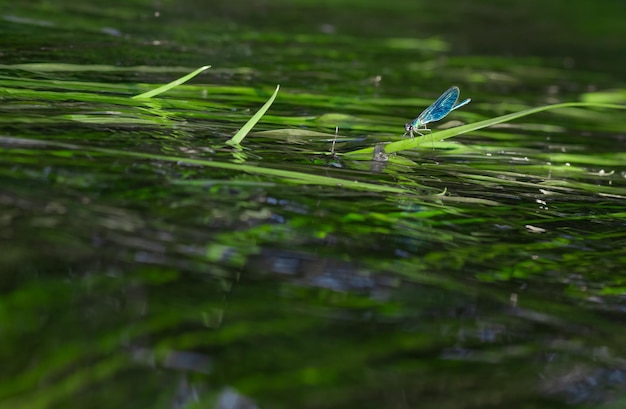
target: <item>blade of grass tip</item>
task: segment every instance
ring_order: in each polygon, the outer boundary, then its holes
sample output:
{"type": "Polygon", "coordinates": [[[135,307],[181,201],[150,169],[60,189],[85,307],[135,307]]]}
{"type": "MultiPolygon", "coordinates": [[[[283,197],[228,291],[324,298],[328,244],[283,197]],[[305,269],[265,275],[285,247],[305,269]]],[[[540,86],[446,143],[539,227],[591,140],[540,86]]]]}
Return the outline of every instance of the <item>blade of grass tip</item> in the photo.
{"type": "Polygon", "coordinates": [[[276,97],[279,91],[280,85],[277,86],[273,94],[269,99],[241,129],[229,140],[226,143],[230,145],[238,145],[247,135],[254,126],[262,117],[272,104],[276,97]]]}
{"type": "Polygon", "coordinates": [[[132,99],[145,99],[150,98],[165,92],[171,89],[188,81],[212,66],[208,65],[199,68],[191,73],[177,79],[167,84],[152,90],[132,97],[132,99]]]}

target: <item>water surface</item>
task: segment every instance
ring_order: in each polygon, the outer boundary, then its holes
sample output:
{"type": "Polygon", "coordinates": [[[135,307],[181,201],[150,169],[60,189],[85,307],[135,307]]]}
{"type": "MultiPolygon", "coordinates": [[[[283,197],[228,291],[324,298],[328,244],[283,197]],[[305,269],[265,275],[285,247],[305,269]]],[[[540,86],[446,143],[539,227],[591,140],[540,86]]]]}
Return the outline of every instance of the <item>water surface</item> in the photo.
{"type": "Polygon", "coordinates": [[[0,407],[13,408],[213,408],[619,408],[626,404],[623,267],[626,260],[626,178],[623,110],[575,108],[550,111],[390,156],[387,161],[353,160],[341,153],[401,140],[404,126],[452,84],[473,101],[433,126],[433,131],[550,103],[592,100],[624,105],[622,4],[607,2],[590,10],[586,2],[467,3],[461,2],[237,2],[196,3],[111,2],[106,6],[67,3],[2,6],[0,32],[5,41],[0,69],[0,291],[1,334],[0,407]],[[224,144],[270,96],[276,84],[282,84],[277,100],[240,149],[224,144]],[[132,97],[205,65],[213,67],[187,84],[146,102],[132,97]],[[378,185],[380,190],[354,188],[353,181],[378,185]],[[270,175],[272,169],[311,178],[270,175]],[[337,183],[320,183],[319,175],[338,179],[337,183]]]}

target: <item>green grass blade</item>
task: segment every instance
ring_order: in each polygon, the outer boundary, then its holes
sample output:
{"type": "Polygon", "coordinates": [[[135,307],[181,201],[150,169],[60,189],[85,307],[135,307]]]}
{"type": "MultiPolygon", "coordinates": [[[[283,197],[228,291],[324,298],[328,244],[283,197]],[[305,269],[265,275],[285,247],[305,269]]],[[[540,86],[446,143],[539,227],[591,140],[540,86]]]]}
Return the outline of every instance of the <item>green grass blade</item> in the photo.
{"type": "Polygon", "coordinates": [[[145,99],[150,98],[165,92],[171,89],[188,81],[202,72],[211,67],[209,66],[203,66],[196,70],[191,73],[177,79],[167,84],[152,90],[132,97],[134,99],[145,99]]]}
{"type": "MultiPolygon", "coordinates": [[[[389,154],[406,150],[413,149],[421,145],[428,146],[432,142],[440,141],[455,136],[488,127],[497,124],[510,121],[518,118],[544,111],[561,108],[570,107],[590,107],[620,109],[626,109],[626,105],[580,102],[570,102],[550,105],[528,109],[481,121],[432,133],[424,136],[412,138],[408,138],[386,145],[384,151],[389,154]]],[[[360,159],[371,160],[374,148],[372,147],[345,153],[344,155],[352,159],[360,159]]]]}
{"type": "Polygon", "coordinates": [[[238,145],[242,141],[270,107],[275,99],[279,91],[280,85],[277,86],[273,94],[269,99],[259,110],[231,139],[226,142],[229,144],[234,145],[238,145]]]}

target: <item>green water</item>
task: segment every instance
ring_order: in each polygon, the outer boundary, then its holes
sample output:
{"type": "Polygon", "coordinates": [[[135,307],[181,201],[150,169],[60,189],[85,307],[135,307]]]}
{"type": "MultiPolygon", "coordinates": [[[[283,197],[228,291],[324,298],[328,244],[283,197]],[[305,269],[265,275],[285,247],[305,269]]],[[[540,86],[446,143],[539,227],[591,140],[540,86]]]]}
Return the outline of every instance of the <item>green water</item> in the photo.
{"type": "Polygon", "coordinates": [[[0,408],[515,408],[621,408],[626,406],[626,336],[622,330],[626,307],[626,162],[624,110],[582,106],[551,110],[371,160],[347,153],[403,140],[404,126],[452,84],[473,101],[432,126],[434,132],[548,104],[579,101],[626,105],[624,3],[572,1],[532,2],[299,1],[231,2],[110,2],[101,5],[65,2],[0,5],[0,402],[0,408]],[[225,143],[271,95],[278,83],[281,87],[276,101],[239,148],[225,143]],[[130,99],[206,65],[213,66],[190,82],[149,100],[130,99]]]}

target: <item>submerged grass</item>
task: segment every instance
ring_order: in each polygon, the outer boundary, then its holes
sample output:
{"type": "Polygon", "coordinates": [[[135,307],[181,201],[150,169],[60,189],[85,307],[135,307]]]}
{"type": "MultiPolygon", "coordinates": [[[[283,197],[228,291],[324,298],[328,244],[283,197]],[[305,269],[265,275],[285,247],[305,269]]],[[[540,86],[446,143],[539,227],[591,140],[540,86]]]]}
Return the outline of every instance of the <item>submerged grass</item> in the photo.
{"type": "MultiPolygon", "coordinates": [[[[41,91],[41,87],[63,88],[64,82],[0,77],[1,92],[9,97],[40,98],[42,91],[50,100],[63,101],[68,99],[94,103],[124,105],[130,106],[128,112],[107,112],[65,115],[58,117],[88,124],[145,125],[175,126],[185,120],[184,116],[169,113],[163,108],[194,109],[206,111],[207,103],[181,101],[176,99],[156,100],[152,98],[177,87],[211,67],[204,66],[165,85],[132,97],[136,101],[151,101],[146,112],[136,112],[131,101],[126,97],[99,94],[103,88],[95,83],[72,83],[70,88],[79,91],[59,93],[55,90],[41,91]]],[[[225,169],[279,178],[292,183],[325,186],[339,186],[343,188],[364,191],[402,194],[423,198],[423,191],[433,191],[433,187],[427,187],[400,177],[394,185],[364,182],[329,176],[323,176],[289,170],[271,168],[240,163],[227,163],[209,160],[139,152],[65,143],[56,141],[39,141],[47,146],[81,151],[141,159],[150,159],[225,169]],[[405,183],[407,187],[398,186],[405,183]]],[[[532,108],[414,138],[408,138],[386,144],[342,153],[332,152],[317,152],[317,154],[330,154],[354,161],[391,161],[396,165],[412,167],[417,165],[413,160],[387,155],[411,150],[443,141],[452,137],[548,110],[576,107],[614,109],[626,109],[624,105],[595,102],[571,102],[532,108]]],[[[264,116],[276,98],[281,86],[277,86],[270,98],[227,143],[240,151],[243,140],[264,116]]],[[[280,138],[333,136],[328,134],[298,129],[286,129],[261,132],[258,134],[280,138]]],[[[325,122],[359,121],[357,117],[340,114],[327,114],[317,118],[318,123],[323,116],[325,122]]],[[[497,202],[484,199],[453,197],[441,195],[437,199],[493,204],[497,202]]],[[[68,70],[80,70],[76,67],[64,65],[43,66],[47,71],[68,70]]],[[[546,184],[531,182],[517,182],[518,185],[541,188],[546,184]]],[[[606,165],[618,165],[623,158],[607,158],[606,165]]],[[[202,181],[181,180],[176,183],[201,185],[202,181]]],[[[119,92],[126,90],[127,86],[114,86],[108,91],[119,92]]],[[[613,188],[609,194],[619,196],[625,193],[619,188],[613,188]]],[[[41,66],[14,66],[10,69],[37,69],[41,66]]],[[[238,152],[236,161],[243,162],[247,159],[245,154],[238,152]]],[[[4,137],[3,141],[24,142],[21,138],[4,137]]],[[[560,154],[563,160],[575,159],[572,154],[560,154]]],[[[202,114],[207,118],[220,118],[220,114],[202,114]]],[[[476,175],[465,175],[470,179],[483,180],[476,175]]],[[[299,121],[286,121],[295,125],[303,123],[301,117],[299,121]]],[[[496,179],[492,180],[500,184],[506,182],[496,179]]],[[[357,125],[366,129],[371,125],[357,125]]],[[[240,96],[242,90],[238,89],[235,93],[240,96]]],[[[549,184],[556,187],[559,183],[553,182],[549,184]]],[[[579,186],[591,186],[580,182],[579,186]]],[[[490,178],[486,173],[481,178],[490,178]]],[[[442,190],[435,190],[435,196],[442,190]]]]}
{"type": "MultiPolygon", "coordinates": [[[[219,162],[215,161],[153,154],[149,153],[103,148],[93,146],[77,145],[52,141],[37,141],[36,145],[54,147],[76,151],[76,154],[103,154],[121,157],[129,157],[178,163],[192,165],[197,165],[228,170],[234,170],[247,173],[281,178],[292,183],[321,185],[322,186],[336,186],[364,191],[409,194],[415,195],[415,191],[405,188],[368,183],[306,173],[261,167],[259,166],[219,162]]],[[[10,144],[19,145],[29,144],[27,139],[2,137],[0,141],[10,144]]],[[[203,182],[191,181],[188,184],[196,184],[203,182]]],[[[424,189],[428,187],[420,186],[424,189]]]]}

